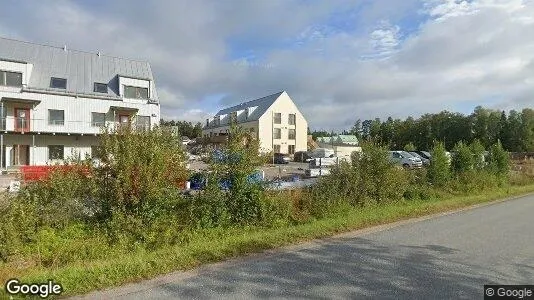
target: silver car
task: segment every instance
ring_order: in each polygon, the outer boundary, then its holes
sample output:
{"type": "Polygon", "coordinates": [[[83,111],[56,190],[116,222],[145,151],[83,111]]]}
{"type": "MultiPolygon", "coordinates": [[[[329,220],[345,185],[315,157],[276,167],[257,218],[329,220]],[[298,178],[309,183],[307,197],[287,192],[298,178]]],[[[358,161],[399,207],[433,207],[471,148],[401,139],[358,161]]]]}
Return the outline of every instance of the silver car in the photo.
{"type": "Polygon", "coordinates": [[[424,165],[421,159],[417,157],[415,157],[409,153],[405,151],[390,151],[390,159],[392,162],[405,168],[413,169],[414,168],[420,168],[424,165]]]}

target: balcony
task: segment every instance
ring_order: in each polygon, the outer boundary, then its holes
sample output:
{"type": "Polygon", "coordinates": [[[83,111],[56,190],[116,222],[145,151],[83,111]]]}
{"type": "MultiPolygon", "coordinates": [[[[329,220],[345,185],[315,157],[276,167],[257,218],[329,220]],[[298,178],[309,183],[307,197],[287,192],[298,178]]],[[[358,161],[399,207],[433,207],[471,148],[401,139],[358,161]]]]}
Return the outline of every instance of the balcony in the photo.
{"type": "Polygon", "coordinates": [[[71,134],[97,134],[101,133],[102,128],[106,127],[110,129],[117,129],[124,126],[128,126],[138,131],[150,130],[150,125],[145,123],[132,122],[126,123],[108,121],[99,123],[82,121],[55,120],[36,119],[12,117],[9,116],[4,118],[0,118],[0,131],[7,132],[30,133],[48,133],[71,134]]]}

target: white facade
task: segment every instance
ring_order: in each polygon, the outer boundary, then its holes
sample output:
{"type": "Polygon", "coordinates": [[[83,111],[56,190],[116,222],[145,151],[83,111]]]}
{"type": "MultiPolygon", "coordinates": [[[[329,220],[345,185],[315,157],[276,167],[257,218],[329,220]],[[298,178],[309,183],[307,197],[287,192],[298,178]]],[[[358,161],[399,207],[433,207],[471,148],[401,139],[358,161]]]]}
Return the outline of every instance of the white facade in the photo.
{"type": "Polygon", "coordinates": [[[299,151],[307,151],[307,132],[308,126],[306,120],[295,104],[286,92],[276,94],[238,105],[235,109],[231,108],[221,111],[214,117],[208,120],[206,125],[203,130],[203,136],[207,138],[214,136],[227,134],[230,129],[230,121],[232,118],[232,112],[235,112],[234,118],[237,118],[237,125],[243,127],[244,129],[255,133],[259,140],[260,144],[260,148],[262,152],[275,152],[287,154],[292,154],[299,151]]]}
{"type": "MultiPolygon", "coordinates": [[[[0,150],[0,160],[2,169],[24,165],[45,165],[59,162],[70,157],[83,157],[92,155],[92,149],[99,144],[98,138],[103,126],[111,128],[127,122],[132,126],[151,127],[159,123],[160,117],[160,109],[152,77],[141,78],[131,75],[121,75],[118,70],[113,74],[114,65],[108,64],[110,57],[101,59],[105,62],[100,61],[100,55],[80,52],[68,53],[65,49],[65,61],[71,61],[70,68],[75,60],[80,58],[86,69],[88,59],[94,60],[94,65],[111,69],[108,73],[91,76],[81,68],[67,74],[58,62],[58,71],[40,61],[17,61],[0,53],[0,150]],[[66,88],[54,88],[51,77],[66,79],[66,88]],[[147,97],[128,97],[136,93],[136,87],[147,89],[147,97]],[[106,90],[99,92],[91,89],[97,83],[106,90]],[[6,81],[6,71],[11,76],[12,82],[6,81]],[[124,93],[124,86],[130,87],[130,94],[124,93]]],[[[62,51],[51,47],[0,39],[0,50],[5,46],[29,47],[27,52],[52,51],[62,56],[62,51]]],[[[146,63],[134,62],[142,66],[146,63]]]]}

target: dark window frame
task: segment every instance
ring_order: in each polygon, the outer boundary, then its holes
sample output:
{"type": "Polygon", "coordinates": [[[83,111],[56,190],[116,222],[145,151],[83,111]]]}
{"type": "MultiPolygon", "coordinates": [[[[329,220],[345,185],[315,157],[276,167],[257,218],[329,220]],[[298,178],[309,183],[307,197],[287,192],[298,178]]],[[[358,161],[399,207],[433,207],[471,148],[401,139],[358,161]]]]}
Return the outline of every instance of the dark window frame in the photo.
{"type": "Polygon", "coordinates": [[[65,124],[65,112],[64,110],[54,109],[48,109],[48,125],[53,125],[64,126],[65,124]],[[62,112],[63,116],[62,120],[55,120],[53,121],[51,117],[51,112],[53,111],[58,112],[62,112]],[[61,122],[58,122],[59,121],[61,122]]]}
{"type": "Polygon", "coordinates": [[[148,88],[135,86],[125,85],[123,85],[123,97],[129,99],[137,99],[148,100],[150,99],[149,90],[148,88]],[[135,90],[135,97],[133,97],[127,96],[127,94],[126,90],[131,88],[135,90]],[[146,90],[146,98],[142,97],[140,91],[142,90],[146,90]]]}
{"type": "Polygon", "coordinates": [[[103,93],[107,94],[108,92],[108,85],[104,83],[96,82],[94,82],[94,88],[93,92],[98,93],[103,93]],[[96,87],[99,87],[104,88],[105,86],[105,92],[102,88],[102,90],[99,90],[99,88],[96,87]]]}
{"type": "Polygon", "coordinates": [[[50,87],[52,88],[59,89],[66,89],[67,87],[67,79],[65,78],[55,77],[51,77],[50,83],[50,87]],[[57,84],[57,83],[61,82],[65,84],[57,84]],[[56,84],[54,84],[55,82],[56,84]]]}
{"type": "Polygon", "coordinates": [[[289,114],[288,117],[288,124],[291,125],[296,125],[296,114],[289,114]]]}
{"type": "Polygon", "coordinates": [[[106,113],[95,112],[91,112],[91,126],[96,127],[105,126],[106,120],[106,113]],[[99,122],[100,121],[95,121],[94,115],[103,115],[104,117],[103,121],[99,122]]]}
{"type": "Polygon", "coordinates": [[[13,87],[22,87],[22,78],[23,74],[21,72],[17,72],[4,70],[0,70],[0,86],[13,87]],[[15,74],[17,77],[17,83],[15,84],[8,84],[8,74],[15,74]],[[19,80],[20,78],[20,83],[18,82],[19,80]]]}
{"type": "Polygon", "coordinates": [[[282,136],[282,132],[281,128],[274,128],[273,131],[273,139],[279,139],[283,138],[280,136],[282,136]],[[275,132],[279,133],[280,134],[275,134],[275,132]]]}
{"type": "MultiPolygon", "coordinates": [[[[48,145],[48,159],[51,160],[64,160],[64,153],[65,155],[64,147],[66,146],[62,145],[48,145]],[[59,152],[57,153],[61,155],[54,155],[52,154],[57,154],[51,150],[55,147],[60,147],[61,151],[57,151],[59,152]]],[[[59,150],[59,148],[58,148],[54,150],[59,150]]]]}
{"type": "Polygon", "coordinates": [[[276,124],[281,124],[282,117],[282,113],[274,113],[273,118],[273,123],[276,124]]]}
{"type": "Polygon", "coordinates": [[[296,129],[289,129],[288,132],[288,139],[291,140],[296,140],[296,129]],[[294,134],[291,134],[292,133],[294,134]]]}

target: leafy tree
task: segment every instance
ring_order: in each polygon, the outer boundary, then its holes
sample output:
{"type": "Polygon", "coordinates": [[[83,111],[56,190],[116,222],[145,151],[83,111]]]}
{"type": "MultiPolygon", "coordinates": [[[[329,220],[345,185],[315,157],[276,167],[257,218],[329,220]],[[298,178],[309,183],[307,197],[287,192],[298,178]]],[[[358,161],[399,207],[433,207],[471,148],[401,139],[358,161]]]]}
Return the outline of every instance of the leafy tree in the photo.
{"type": "Polygon", "coordinates": [[[469,146],[470,149],[473,156],[473,166],[477,169],[481,169],[483,168],[485,164],[485,160],[484,155],[485,149],[481,142],[477,139],[474,139],[472,143],[469,146]]]}
{"type": "Polygon", "coordinates": [[[508,175],[510,167],[510,159],[509,155],[503,148],[499,140],[497,143],[491,146],[489,153],[488,162],[488,166],[490,170],[494,172],[498,175],[504,177],[508,175]]]}
{"type": "Polygon", "coordinates": [[[362,138],[363,130],[362,126],[362,122],[359,118],[355,123],[351,129],[349,133],[356,136],[360,141],[362,138]]]}
{"type": "Polygon", "coordinates": [[[404,146],[404,150],[409,152],[414,151],[416,151],[416,149],[415,145],[411,142],[409,143],[404,146]]]}
{"type": "Polygon", "coordinates": [[[442,142],[435,141],[431,153],[432,157],[430,165],[428,171],[428,177],[431,183],[436,186],[445,186],[448,181],[450,177],[450,167],[449,158],[447,157],[445,148],[442,142]]]}
{"type": "Polygon", "coordinates": [[[456,174],[461,174],[472,169],[474,164],[473,158],[473,154],[469,146],[460,141],[455,145],[454,150],[454,154],[451,160],[451,165],[456,174]]]}

